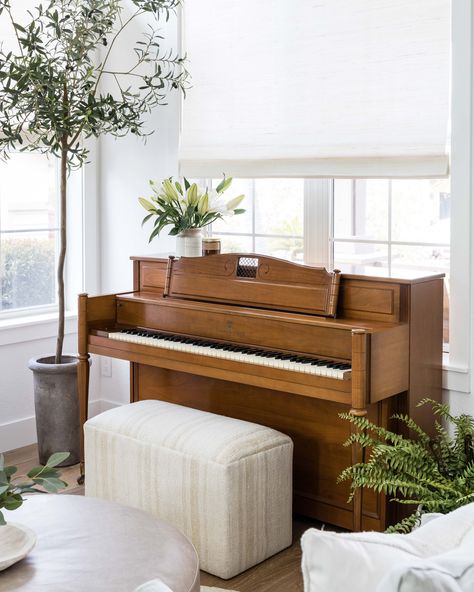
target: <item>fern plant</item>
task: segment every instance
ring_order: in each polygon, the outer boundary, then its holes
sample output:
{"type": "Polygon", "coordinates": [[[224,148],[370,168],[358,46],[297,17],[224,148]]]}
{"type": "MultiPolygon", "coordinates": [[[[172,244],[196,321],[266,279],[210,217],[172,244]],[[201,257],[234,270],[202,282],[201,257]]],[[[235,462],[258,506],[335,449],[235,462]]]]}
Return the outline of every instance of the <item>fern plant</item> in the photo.
{"type": "Polygon", "coordinates": [[[457,416],[450,414],[448,406],[427,398],[418,405],[431,404],[435,419],[434,423],[436,435],[433,439],[408,416],[399,414],[392,416],[407,426],[416,437],[406,437],[374,424],[366,418],[343,413],[339,416],[351,422],[359,430],[350,436],[344,445],[349,446],[355,444],[371,451],[368,460],[348,467],[339,476],[338,481],[351,480],[350,502],[356,490],[364,488],[388,495],[395,502],[415,506],[414,512],[397,524],[389,528],[387,532],[409,532],[419,521],[421,512],[447,513],[474,500],[474,418],[465,414],[457,416]],[[440,423],[439,419],[444,420],[447,426],[451,425],[453,429],[452,436],[447,428],[440,423]]]}

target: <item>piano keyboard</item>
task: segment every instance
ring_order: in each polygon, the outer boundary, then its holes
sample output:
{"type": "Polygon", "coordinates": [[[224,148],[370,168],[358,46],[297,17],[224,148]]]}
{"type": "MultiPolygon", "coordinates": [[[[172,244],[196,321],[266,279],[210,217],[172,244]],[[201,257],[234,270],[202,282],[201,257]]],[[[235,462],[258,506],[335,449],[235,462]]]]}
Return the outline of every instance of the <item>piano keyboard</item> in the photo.
{"type": "Polygon", "coordinates": [[[279,369],[315,375],[342,380],[349,378],[351,373],[351,364],[333,361],[326,359],[289,354],[276,351],[263,350],[258,348],[215,342],[203,339],[137,329],[131,329],[108,333],[108,337],[114,340],[134,343],[228,360],[259,365],[279,369]]]}

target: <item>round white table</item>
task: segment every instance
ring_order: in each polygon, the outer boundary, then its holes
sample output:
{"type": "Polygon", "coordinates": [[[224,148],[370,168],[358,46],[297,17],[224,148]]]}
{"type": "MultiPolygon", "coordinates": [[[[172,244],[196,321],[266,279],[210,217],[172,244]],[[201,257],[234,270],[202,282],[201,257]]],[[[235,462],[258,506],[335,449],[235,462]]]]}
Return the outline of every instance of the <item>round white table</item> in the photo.
{"type": "Polygon", "coordinates": [[[38,536],[36,545],[26,558],[0,573],[0,592],[132,592],[143,583],[158,578],[174,592],[199,592],[199,566],[196,552],[189,540],[174,527],[142,511],[94,498],[65,494],[59,495],[31,495],[19,509],[12,512],[4,511],[7,522],[21,523],[32,529],[38,536]]]}

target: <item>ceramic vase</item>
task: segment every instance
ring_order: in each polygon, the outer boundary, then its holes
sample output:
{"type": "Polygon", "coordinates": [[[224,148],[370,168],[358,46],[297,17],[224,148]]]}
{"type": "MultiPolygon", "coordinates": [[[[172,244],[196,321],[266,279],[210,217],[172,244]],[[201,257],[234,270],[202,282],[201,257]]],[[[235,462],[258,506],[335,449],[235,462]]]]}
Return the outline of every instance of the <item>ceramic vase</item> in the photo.
{"type": "Polygon", "coordinates": [[[77,369],[78,361],[76,357],[69,355],[64,355],[62,364],[54,364],[54,356],[49,356],[31,359],[28,367],[33,371],[34,381],[34,393],[39,459],[41,464],[45,464],[50,455],[56,452],[70,452],[70,457],[59,466],[68,466],[78,463],[80,459],[79,417],[79,402],[77,386],[77,369]]]}
{"type": "Polygon", "coordinates": [[[184,231],[176,236],[176,253],[178,257],[184,256],[185,257],[198,257],[202,255],[202,231],[199,227],[195,229],[188,229],[184,231]]]}

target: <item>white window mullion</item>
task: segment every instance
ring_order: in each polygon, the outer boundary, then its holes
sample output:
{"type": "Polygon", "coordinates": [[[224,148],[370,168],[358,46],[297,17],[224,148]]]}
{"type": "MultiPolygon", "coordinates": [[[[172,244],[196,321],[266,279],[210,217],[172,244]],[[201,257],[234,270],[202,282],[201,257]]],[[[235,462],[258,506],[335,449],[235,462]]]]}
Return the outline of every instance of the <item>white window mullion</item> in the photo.
{"type": "Polygon", "coordinates": [[[333,186],[333,181],[329,179],[306,179],[304,186],[304,243],[305,263],[309,265],[322,266],[329,268],[332,266],[332,250],[330,247],[330,229],[332,225],[332,210],[331,205],[333,186]]]}

